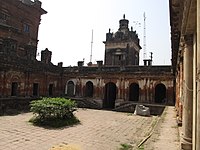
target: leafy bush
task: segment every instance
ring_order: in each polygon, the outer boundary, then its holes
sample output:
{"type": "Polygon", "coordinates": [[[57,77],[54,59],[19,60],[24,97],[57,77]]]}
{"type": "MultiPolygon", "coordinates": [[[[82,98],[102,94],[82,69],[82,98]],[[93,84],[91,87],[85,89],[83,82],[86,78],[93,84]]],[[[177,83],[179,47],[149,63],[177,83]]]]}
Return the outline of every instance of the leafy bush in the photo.
{"type": "Polygon", "coordinates": [[[30,107],[31,105],[31,110],[35,115],[37,117],[32,118],[30,121],[36,124],[44,125],[57,126],[55,127],[59,126],[68,125],[78,121],[73,114],[74,111],[76,111],[76,104],[75,102],[70,100],[71,99],[59,98],[44,98],[41,100],[36,100],[31,102],[30,107]]]}

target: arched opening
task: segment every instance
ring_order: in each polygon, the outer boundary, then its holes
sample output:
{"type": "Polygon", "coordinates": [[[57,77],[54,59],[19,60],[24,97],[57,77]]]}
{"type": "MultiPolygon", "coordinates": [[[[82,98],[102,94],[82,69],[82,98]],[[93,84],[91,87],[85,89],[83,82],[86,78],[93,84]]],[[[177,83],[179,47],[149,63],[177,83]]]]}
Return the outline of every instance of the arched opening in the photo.
{"type": "Polygon", "coordinates": [[[17,96],[18,94],[18,83],[16,82],[12,82],[11,92],[11,96],[17,96]]]}
{"type": "Polygon", "coordinates": [[[74,88],[75,86],[73,81],[69,81],[67,85],[67,94],[68,96],[73,97],[74,95],[74,88]]]}
{"type": "Polygon", "coordinates": [[[132,83],[129,88],[129,100],[132,101],[139,101],[139,85],[136,83],[132,83]]]}
{"type": "Polygon", "coordinates": [[[49,84],[49,96],[53,96],[53,84],[49,84]]]}
{"type": "Polygon", "coordinates": [[[157,86],[156,84],[155,91],[155,102],[158,103],[165,103],[166,101],[166,88],[164,84],[158,84],[157,86]]]}
{"type": "Polygon", "coordinates": [[[115,84],[111,82],[107,83],[105,86],[105,90],[104,94],[105,94],[104,98],[104,102],[103,104],[104,108],[113,108],[115,107],[115,103],[116,97],[117,88],[115,84]]]}
{"type": "Polygon", "coordinates": [[[33,96],[38,96],[39,86],[39,84],[37,83],[33,83],[33,96]]]}
{"type": "Polygon", "coordinates": [[[87,97],[93,97],[93,83],[90,81],[89,80],[86,84],[85,95],[87,97]]]}

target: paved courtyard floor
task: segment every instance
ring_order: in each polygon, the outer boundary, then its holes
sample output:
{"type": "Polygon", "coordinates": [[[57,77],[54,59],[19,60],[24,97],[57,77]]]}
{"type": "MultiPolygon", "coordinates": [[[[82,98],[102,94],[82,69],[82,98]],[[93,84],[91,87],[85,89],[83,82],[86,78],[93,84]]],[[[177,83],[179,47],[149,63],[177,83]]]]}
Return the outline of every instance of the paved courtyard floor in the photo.
{"type": "Polygon", "coordinates": [[[31,113],[25,113],[12,116],[0,116],[0,150],[48,150],[56,145],[65,144],[75,145],[81,150],[118,150],[121,146],[121,144],[132,145],[133,149],[137,149],[137,145],[145,138],[152,128],[153,125],[158,118],[159,117],[154,116],[148,117],[137,116],[129,113],[124,113],[108,111],[101,110],[83,109],[79,109],[75,114],[81,122],[80,124],[74,126],[57,129],[47,129],[40,127],[36,127],[27,121],[34,115],[31,113]]]}
{"type": "Polygon", "coordinates": [[[179,138],[180,133],[179,129],[177,125],[176,119],[176,115],[175,108],[173,107],[166,107],[166,108],[163,113],[154,129],[152,133],[153,133],[151,137],[145,142],[144,147],[145,150],[180,150],[180,136],[179,138]]]}

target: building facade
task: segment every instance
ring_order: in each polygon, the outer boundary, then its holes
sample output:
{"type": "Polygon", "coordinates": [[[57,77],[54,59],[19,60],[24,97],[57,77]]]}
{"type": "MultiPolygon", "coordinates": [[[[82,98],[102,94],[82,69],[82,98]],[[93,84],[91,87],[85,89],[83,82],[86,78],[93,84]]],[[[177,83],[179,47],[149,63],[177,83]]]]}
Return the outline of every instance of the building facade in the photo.
{"type": "Polygon", "coordinates": [[[36,59],[37,48],[38,38],[38,29],[40,22],[41,16],[42,14],[46,14],[46,11],[41,8],[41,2],[37,0],[33,2],[28,0],[0,0],[0,29],[1,27],[0,34],[0,52],[3,53],[12,54],[21,57],[33,60],[36,59]]]}
{"type": "MultiPolygon", "coordinates": [[[[48,13],[43,9],[41,7],[41,3],[37,0],[33,2],[29,0],[0,0],[0,11],[1,15],[0,32],[0,95],[1,104],[0,111],[6,108],[8,99],[24,98],[25,100],[29,98],[34,99],[39,97],[48,96],[54,97],[63,96],[73,99],[82,99],[85,103],[92,102],[97,103],[100,108],[108,108],[112,109],[125,103],[133,102],[137,103],[164,104],[174,104],[174,90],[173,86],[174,76],[171,66],[154,66],[150,65],[146,66],[139,66],[139,52],[141,48],[137,34],[132,28],[130,30],[128,25],[129,21],[124,17],[119,22],[119,30],[115,33],[110,32],[106,34],[105,49],[105,62],[99,60],[96,65],[84,66],[82,61],[78,62],[78,66],[72,67],[63,67],[61,62],[57,65],[51,64],[51,58],[52,52],[46,49],[41,52],[41,61],[36,60],[37,48],[37,38],[41,15],[48,13]]],[[[9,101],[11,105],[13,103],[9,101]]]]}
{"type": "Polygon", "coordinates": [[[175,84],[176,88],[176,100],[177,118],[179,125],[183,126],[181,141],[181,149],[188,150],[200,150],[200,95],[199,91],[200,85],[200,78],[199,74],[200,66],[200,58],[199,60],[200,54],[200,0],[169,0],[170,8],[170,17],[171,31],[172,51],[173,69],[175,74],[176,80],[175,84]]]}
{"type": "Polygon", "coordinates": [[[109,33],[106,34],[106,41],[104,41],[105,47],[105,61],[104,61],[106,66],[111,66],[130,65],[134,65],[138,66],[139,64],[139,53],[141,48],[139,44],[139,39],[137,34],[135,30],[134,32],[132,26],[130,31],[129,28],[129,20],[125,19],[125,14],[122,19],[119,22],[119,28],[117,32],[115,34],[110,32],[110,30],[109,28],[109,33]]]}

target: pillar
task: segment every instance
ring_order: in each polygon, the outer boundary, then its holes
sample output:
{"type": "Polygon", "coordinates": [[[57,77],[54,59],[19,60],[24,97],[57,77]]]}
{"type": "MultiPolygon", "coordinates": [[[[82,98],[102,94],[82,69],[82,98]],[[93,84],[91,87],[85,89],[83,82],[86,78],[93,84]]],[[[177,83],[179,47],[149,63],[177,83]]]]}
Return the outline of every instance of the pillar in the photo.
{"type": "Polygon", "coordinates": [[[183,74],[184,78],[183,83],[183,91],[184,89],[183,98],[183,139],[181,145],[181,149],[186,150],[191,150],[192,148],[192,127],[193,111],[192,113],[193,101],[193,35],[187,35],[184,37],[185,43],[184,53],[183,68],[183,74]]]}
{"type": "Polygon", "coordinates": [[[198,79],[197,84],[197,97],[196,112],[196,126],[197,124],[196,129],[196,143],[193,144],[197,147],[196,148],[195,150],[199,150],[200,148],[200,91],[199,93],[200,89],[200,58],[199,60],[200,56],[200,1],[198,0],[197,1],[197,81],[198,79]]]}
{"type": "Polygon", "coordinates": [[[124,100],[122,101],[125,101],[125,79],[123,77],[121,83],[122,84],[121,89],[122,87],[122,94],[121,92],[122,96],[121,94],[122,97],[120,97],[124,100]]]}
{"type": "Polygon", "coordinates": [[[180,75],[180,79],[179,82],[180,80],[179,87],[179,97],[180,95],[179,100],[179,115],[178,113],[179,117],[179,119],[178,117],[179,121],[178,123],[181,127],[182,126],[182,122],[183,108],[183,56],[181,56],[180,65],[180,73],[179,71],[180,75]]]}
{"type": "Polygon", "coordinates": [[[181,69],[177,70],[176,82],[175,87],[176,85],[176,102],[175,106],[177,111],[177,122],[179,126],[182,125],[182,118],[180,114],[181,110],[180,108],[181,104],[180,97],[180,70],[181,69]]]}
{"type": "Polygon", "coordinates": [[[125,78],[124,85],[125,91],[124,96],[126,101],[129,101],[129,81],[126,79],[125,78]]]}
{"type": "Polygon", "coordinates": [[[196,122],[196,118],[197,114],[196,111],[197,113],[196,107],[197,109],[196,105],[197,107],[197,96],[196,98],[197,90],[196,74],[197,60],[197,58],[196,53],[197,55],[196,46],[196,34],[194,34],[193,43],[193,128],[192,139],[193,147],[192,145],[193,150],[196,150],[196,145],[195,147],[196,139],[196,128],[197,130],[196,125],[197,127],[196,122]]]}

